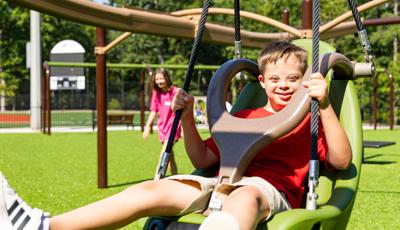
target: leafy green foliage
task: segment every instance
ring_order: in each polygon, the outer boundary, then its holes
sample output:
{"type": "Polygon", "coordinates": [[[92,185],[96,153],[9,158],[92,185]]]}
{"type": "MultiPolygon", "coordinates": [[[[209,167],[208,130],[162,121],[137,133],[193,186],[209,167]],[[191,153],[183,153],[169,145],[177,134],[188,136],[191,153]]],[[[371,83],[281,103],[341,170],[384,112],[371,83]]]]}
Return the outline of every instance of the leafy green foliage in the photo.
{"type": "Polygon", "coordinates": [[[19,8],[11,9],[5,1],[1,0],[0,3],[0,25],[0,65],[3,69],[0,73],[0,79],[4,80],[5,84],[0,84],[0,90],[5,91],[7,96],[14,96],[20,81],[28,78],[28,72],[25,67],[25,61],[23,53],[25,53],[25,43],[29,37],[29,16],[26,10],[19,8]]]}

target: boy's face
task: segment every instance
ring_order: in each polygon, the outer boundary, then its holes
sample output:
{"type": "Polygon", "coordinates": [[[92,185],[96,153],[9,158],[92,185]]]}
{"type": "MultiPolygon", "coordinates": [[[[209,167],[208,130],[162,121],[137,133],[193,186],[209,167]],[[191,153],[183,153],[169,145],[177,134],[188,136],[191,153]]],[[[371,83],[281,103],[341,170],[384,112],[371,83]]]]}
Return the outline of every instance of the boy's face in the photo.
{"type": "Polygon", "coordinates": [[[277,112],[284,108],[289,102],[294,94],[301,84],[301,80],[303,75],[300,67],[300,63],[296,57],[290,56],[287,60],[281,59],[275,63],[268,63],[263,74],[258,77],[261,85],[265,90],[268,100],[267,104],[265,107],[265,109],[271,112],[277,112]]]}

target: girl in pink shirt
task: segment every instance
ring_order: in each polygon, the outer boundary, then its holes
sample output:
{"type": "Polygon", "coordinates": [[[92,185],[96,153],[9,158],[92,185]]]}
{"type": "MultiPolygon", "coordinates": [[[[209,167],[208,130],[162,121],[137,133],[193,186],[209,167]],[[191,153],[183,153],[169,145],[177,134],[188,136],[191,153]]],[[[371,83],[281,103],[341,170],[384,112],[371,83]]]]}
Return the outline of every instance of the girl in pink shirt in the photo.
{"type": "MultiPolygon", "coordinates": [[[[158,116],[157,123],[158,133],[159,139],[162,144],[162,147],[160,155],[160,159],[166,147],[175,115],[175,114],[171,109],[171,105],[172,99],[176,93],[177,88],[173,86],[169,74],[166,70],[162,69],[157,69],[153,75],[151,81],[152,94],[150,106],[150,112],[143,134],[143,138],[145,139],[148,137],[152,123],[157,114],[158,116]]],[[[177,167],[174,156],[172,150],[169,165],[172,175],[177,175],[177,167]]],[[[181,125],[179,122],[178,128],[176,132],[175,138],[175,142],[181,138],[181,125]]]]}

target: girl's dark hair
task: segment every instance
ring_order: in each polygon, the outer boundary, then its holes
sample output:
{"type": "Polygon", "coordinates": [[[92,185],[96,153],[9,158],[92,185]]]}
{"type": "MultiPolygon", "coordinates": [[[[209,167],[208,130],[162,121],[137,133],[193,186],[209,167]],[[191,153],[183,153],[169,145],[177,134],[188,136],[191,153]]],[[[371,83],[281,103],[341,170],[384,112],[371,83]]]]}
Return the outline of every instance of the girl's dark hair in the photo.
{"type": "Polygon", "coordinates": [[[157,68],[159,69],[156,69],[151,77],[150,86],[152,90],[155,90],[160,91],[161,89],[155,83],[155,76],[158,74],[162,74],[164,77],[166,81],[168,88],[172,86],[172,82],[169,74],[166,70],[162,68],[157,68]]]}

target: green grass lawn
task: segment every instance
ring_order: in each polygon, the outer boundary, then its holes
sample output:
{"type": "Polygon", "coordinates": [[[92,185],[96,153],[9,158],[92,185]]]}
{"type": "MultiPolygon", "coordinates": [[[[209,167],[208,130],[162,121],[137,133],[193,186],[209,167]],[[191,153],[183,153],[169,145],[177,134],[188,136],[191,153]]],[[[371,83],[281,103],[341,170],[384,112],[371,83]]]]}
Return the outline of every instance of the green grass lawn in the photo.
{"type": "MultiPolygon", "coordinates": [[[[11,184],[25,200],[33,206],[49,211],[52,215],[64,212],[81,206],[116,193],[126,188],[130,185],[141,181],[153,178],[158,160],[161,147],[156,133],[152,135],[145,141],[141,138],[141,133],[137,131],[116,131],[108,133],[108,179],[109,189],[97,189],[97,154],[96,145],[97,137],[95,132],[85,133],[55,133],[50,136],[39,134],[0,134],[0,169],[7,177],[11,184]]],[[[194,169],[185,153],[182,140],[174,146],[179,173],[189,173],[194,169]]],[[[134,223],[124,229],[138,229],[134,223]]]]}
{"type": "MultiPolygon", "coordinates": [[[[39,207],[54,214],[61,213],[116,193],[124,189],[130,185],[153,177],[158,159],[161,146],[158,142],[156,134],[150,136],[148,140],[143,141],[140,132],[134,131],[116,131],[108,133],[108,161],[109,189],[97,189],[97,155],[96,144],[97,138],[95,132],[85,133],[55,133],[51,136],[40,134],[0,134],[0,169],[7,177],[12,185],[32,206],[39,207]]],[[[400,196],[400,130],[391,131],[387,130],[380,131],[364,131],[365,140],[391,140],[396,141],[397,145],[379,149],[365,149],[365,162],[362,168],[359,189],[348,229],[400,229],[400,216],[399,212],[400,196]]],[[[179,141],[174,148],[180,173],[190,173],[193,168],[185,154],[182,141],[179,141]]],[[[138,223],[133,223],[123,229],[138,229],[138,223]]],[[[205,130],[202,135],[207,136],[205,130]]]]}
{"type": "Polygon", "coordinates": [[[395,141],[397,145],[394,145],[378,149],[365,148],[365,161],[362,166],[359,187],[354,207],[349,224],[348,229],[369,229],[373,230],[382,229],[400,229],[400,130],[383,130],[377,131],[367,129],[364,133],[364,140],[395,141]]]}
{"type": "MultiPolygon", "coordinates": [[[[79,111],[80,110],[75,111],[71,111],[65,110],[67,111],[53,111],[52,114],[52,126],[92,126],[96,111],[85,110],[79,111]]],[[[137,126],[140,125],[140,111],[136,111],[130,110],[131,111],[115,110],[109,110],[108,113],[125,113],[134,114],[133,120],[133,124],[137,126]]],[[[148,111],[146,111],[145,114],[145,122],[147,119],[148,111]]]]}

